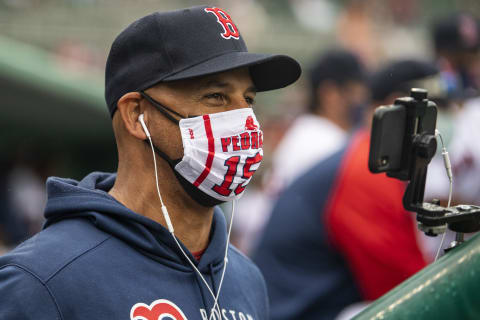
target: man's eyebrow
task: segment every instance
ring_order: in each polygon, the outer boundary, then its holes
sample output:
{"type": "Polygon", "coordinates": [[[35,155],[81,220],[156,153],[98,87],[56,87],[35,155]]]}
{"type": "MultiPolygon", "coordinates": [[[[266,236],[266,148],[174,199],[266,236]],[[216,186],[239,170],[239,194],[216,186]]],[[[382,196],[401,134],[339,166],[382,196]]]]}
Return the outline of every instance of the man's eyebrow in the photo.
{"type": "MultiPolygon", "coordinates": [[[[215,79],[213,79],[200,84],[199,85],[199,89],[218,88],[227,88],[233,86],[228,82],[227,82],[215,79]]],[[[256,93],[257,91],[256,87],[252,85],[246,89],[246,92],[251,92],[256,93]]]]}
{"type": "Polygon", "coordinates": [[[224,88],[229,86],[231,85],[227,82],[226,82],[219,80],[213,79],[204,82],[199,85],[200,89],[203,89],[215,87],[224,88]]]}

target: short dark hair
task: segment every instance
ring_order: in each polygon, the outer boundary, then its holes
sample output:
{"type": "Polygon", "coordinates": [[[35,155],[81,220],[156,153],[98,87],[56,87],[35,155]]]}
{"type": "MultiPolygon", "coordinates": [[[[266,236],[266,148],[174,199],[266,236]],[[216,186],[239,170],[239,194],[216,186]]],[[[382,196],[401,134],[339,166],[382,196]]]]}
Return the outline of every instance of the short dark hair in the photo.
{"type": "Polygon", "coordinates": [[[320,56],[313,65],[309,72],[310,100],[309,110],[314,111],[319,103],[316,92],[319,87],[326,81],[332,82],[338,86],[342,86],[351,81],[364,81],[366,78],[366,71],[360,59],[353,53],[343,49],[331,49],[321,55],[320,56]]]}

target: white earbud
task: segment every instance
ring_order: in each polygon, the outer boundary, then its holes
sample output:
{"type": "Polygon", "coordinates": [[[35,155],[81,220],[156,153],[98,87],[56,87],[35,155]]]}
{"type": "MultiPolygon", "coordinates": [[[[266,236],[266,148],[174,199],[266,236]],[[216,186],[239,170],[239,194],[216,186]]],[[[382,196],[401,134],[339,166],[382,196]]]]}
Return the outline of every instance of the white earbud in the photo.
{"type": "Polygon", "coordinates": [[[214,304],[212,309],[210,312],[209,320],[214,317],[214,310],[218,310],[218,314],[221,314],[219,305],[218,300],[222,286],[225,274],[227,264],[228,260],[227,256],[228,254],[229,242],[231,233],[235,208],[235,201],[233,201],[232,206],[232,210],[230,220],[230,224],[227,236],[227,241],[225,251],[224,261],[224,265],[219,286],[216,296],[205,279],[202,274],[188,256],[178,241],[174,233],[173,225],[170,219],[169,214],[161,196],[158,179],[158,176],[156,160],[153,143],[150,134],[144,121],[144,114],[140,114],[138,119],[141,124],[144,131],[149,141],[152,151],[154,165],[155,175],[155,179],[157,192],[161,205],[161,209],[169,231],[177,245],[180,250],[186,259],[197,273],[200,277],[203,282],[206,286],[211,295],[214,300],[214,304]]]}
{"type": "Polygon", "coordinates": [[[144,114],[141,114],[138,119],[140,122],[144,131],[148,138],[152,137],[151,136],[144,121],[144,114]]]}

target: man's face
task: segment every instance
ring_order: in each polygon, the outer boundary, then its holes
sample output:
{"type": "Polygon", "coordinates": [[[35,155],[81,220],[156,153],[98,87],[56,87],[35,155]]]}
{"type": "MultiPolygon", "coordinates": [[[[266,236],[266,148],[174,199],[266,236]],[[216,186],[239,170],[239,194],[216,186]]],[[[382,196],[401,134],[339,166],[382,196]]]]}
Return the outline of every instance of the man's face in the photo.
{"type": "Polygon", "coordinates": [[[368,98],[368,91],[366,87],[362,82],[358,81],[350,81],[345,84],[344,88],[345,92],[344,91],[343,95],[346,101],[346,104],[353,107],[365,104],[368,98]]]}
{"type": "Polygon", "coordinates": [[[254,102],[256,91],[247,68],[243,68],[221,73],[193,79],[183,80],[168,83],[162,83],[146,91],[152,98],[164,105],[174,110],[185,117],[216,113],[235,109],[251,107],[254,102]]]}
{"type": "Polygon", "coordinates": [[[362,122],[363,118],[364,108],[368,98],[368,91],[366,87],[362,82],[358,81],[349,81],[340,89],[344,92],[341,93],[345,107],[345,116],[349,117],[350,126],[356,126],[362,122]]]}
{"type": "MultiPolygon", "coordinates": [[[[253,107],[256,91],[247,68],[241,68],[217,74],[197,78],[166,83],[161,83],[145,91],[148,94],[155,100],[185,117],[189,117],[216,113],[238,109],[253,107]]],[[[151,110],[151,133],[155,144],[167,153],[173,159],[181,158],[183,154],[182,142],[178,125],[170,121],[143,98],[142,103],[146,103],[151,110]]]]}

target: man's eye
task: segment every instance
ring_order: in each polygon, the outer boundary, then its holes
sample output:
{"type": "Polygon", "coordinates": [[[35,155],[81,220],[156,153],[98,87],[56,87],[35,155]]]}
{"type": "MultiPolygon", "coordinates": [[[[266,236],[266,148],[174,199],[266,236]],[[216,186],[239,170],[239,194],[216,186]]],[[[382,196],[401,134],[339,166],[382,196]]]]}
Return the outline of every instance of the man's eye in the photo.
{"type": "Polygon", "coordinates": [[[214,99],[220,101],[224,101],[225,97],[223,94],[219,93],[211,93],[213,94],[208,94],[206,97],[210,99],[214,99]]]}
{"type": "Polygon", "coordinates": [[[249,105],[254,106],[255,102],[255,99],[250,97],[246,97],[245,100],[249,105]]]}

